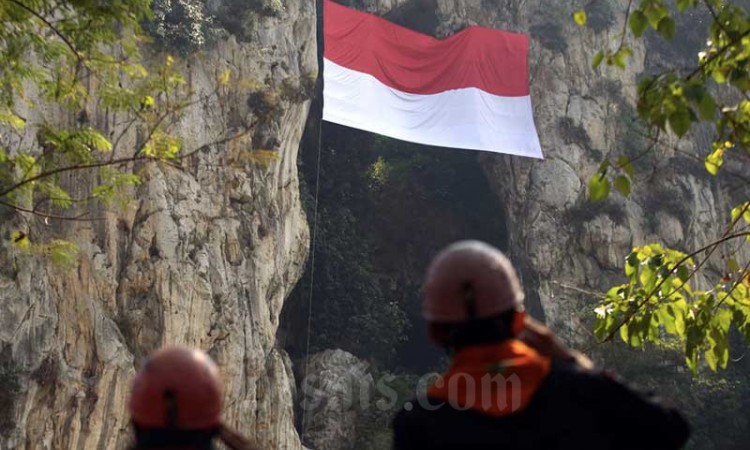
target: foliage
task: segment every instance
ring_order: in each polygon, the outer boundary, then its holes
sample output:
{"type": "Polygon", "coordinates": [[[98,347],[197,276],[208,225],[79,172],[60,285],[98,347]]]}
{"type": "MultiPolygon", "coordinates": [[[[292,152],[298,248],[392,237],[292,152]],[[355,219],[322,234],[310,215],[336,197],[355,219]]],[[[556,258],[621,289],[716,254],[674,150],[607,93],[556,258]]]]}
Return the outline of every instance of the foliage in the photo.
{"type": "Polygon", "coordinates": [[[209,46],[223,34],[228,32],[236,36],[241,41],[250,41],[254,25],[259,16],[276,17],[284,13],[285,7],[282,0],[224,0],[220,2],[207,2],[203,0],[152,0],[153,17],[144,23],[145,30],[154,38],[155,42],[162,50],[179,53],[184,56],[197,52],[209,46]]]}
{"type": "Polygon", "coordinates": [[[666,399],[682,413],[692,426],[691,438],[684,449],[709,450],[746,449],[750,433],[750,418],[745,412],[750,405],[750,366],[747,358],[741,358],[742,351],[731,353],[732,363],[721,373],[703,371],[696,375],[687,370],[680,358],[682,351],[675,339],[671,338],[658,346],[648,343],[642,348],[635,349],[623,343],[619,339],[593,348],[593,357],[618,374],[634,388],[642,392],[656,392],[660,398],[666,399]]]}
{"type": "Polygon", "coordinates": [[[282,0],[251,0],[251,4],[253,1],[256,5],[255,8],[259,10],[268,15],[276,16],[279,15],[285,11],[285,8],[282,0]]]}
{"type": "MultiPolygon", "coordinates": [[[[672,69],[642,77],[638,84],[637,116],[646,124],[645,138],[649,143],[640,155],[624,152],[604,160],[589,182],[589,193],[592,200],[604,200],[614,187],[624,196],[630,195],[634,171],[633,163],[644,154],[652,153],[661,144],[660,137],[669,133],[681,139],[699,124],[707,124],[713,129],[713,142],[705,154],[704,167],[711,176],[719,176],[730,162],[746,174],[750,153],[750,15],[746,3],[718,0],[639,0],[630,0],[625,20],[627,24],[614,49],[603,49],[593,56],[593,68],[603,64],[624,68],[632,51],[628,38],[639,39],[650,29],[667,42],[676,37],[678,18],[703,8],[708,19],[706,48],[696,55],[695,65],[686,70],[672,69]]],[[[666,336],[674,336],[683,347],[687,364],[694,373],[703,358],[712,370],[727,367],[730,330],[737,329],[750,343],[750,261],[746,260],[750,233],[749,194],[741,185],[741,202],[732,209],[729,222],[723,234],[707,245],[688,254],[653,243],[635,248],[626,261],[625,272],[629,283],[611,288],[597,310],[597,336],[607,341],[617,334],[632,346],[641,347],[646,342],[663,343],[666,336]],[[719,279],[706,271],[710,258],[720,247],[724,256],[719,279]],[[709,278],[708,288],[700,281],[709,278]]],[[[586,14],[582,10],[573,15],[580,27],[586,25],[586,14]]]]}
{"type": "Polygon", "coordinates": [[[307,216],[315,229],[315,186],[319,179],[319,186],[313,279],[309,267],[285,307],[284,320],[291,336],[287,348],[293,356],[303,356],[306,349],[305,336],[295,337],[298,329],[306,329],[309,300],[312,293],[311,352],[327,348],[343,348],[382,367],[422,370],[440,357],[440,352],[430,344],[420,314],[419,286],[426,266],[437,248],[461,238],[482,239],[503,248],[507,246],[502,209],[483,175],[476,153],[416,145],[326,123],[323,129],[319,167],[317,131],[308,130],[300,159],[301,184],[307,216]]]}
{"type": "Polygon", "coordinates": [[[77,251],[74,245],[61,241],[35,242],[32,219],[53,220],[88,220],[92,202],[101,202],[106,208],[114,202],[124,203],[124,193],[140,182],[139,176],[130,170],[134,161],[164,161],[176,159],[181,149],[181,142],[170,134],[170,127],[180,118],[180,112],[194,102],[171,56],[165,56],[160,64],[145,65],[139,49],[144,40],[140,24],[153,18],[149,0],[123,0],[115,2],[39,0],[8,0],[0,4],[0,65],[3,75],[0,79],[0,205],[15,212],[24,222],[22,229],[14,230],[11,242],[17,249],[38,252],[63,265],[74,264],[77,251]],[[139,141],[135,148],[124,148],[123,144],[138,129],[139,141]],[[78,183],[75,177],[85,173],[95,180],[94,184],[78,183]],[[60,110],[78,119],[73,124],[59,120],[60,110]],[[106,110],[107,117],[118,116],[118,123],[114,127],[104,119],[106,110]],[[84,210],[76,216],[66,211],[84,210]]]}
{"type": "Polygon", "coordinates": [[[213,38],[217,31],[214,25],[214,17],[207,12],[204,0],[153,0],[151,7],[153,11],[153,18],[145,23],[145,28],[155,39],[157,44],[162,48],[169,51],[175,51],[185,55],[201,49],[213,38]]]}
{"type": "MultiPolygon", "coordinates": [[[[385,365],[392,361],[399,346],[404,341],[407,324],[402,306],[382,288],[375,264],[376,241],[366,227],[373,217],[373,197],[365,182],[373,154],[365,151],[366,140],[353,138],[335,139],[335,134],[331,133],[321,149],[319,201],[317,216],[315,263],[314,279],[309,266],[293,295],[290,304],[307,304],[311,282],[313,301],[311,324],[311,351],[315,352],[330,348],[340,348],[385,365]]],[[[305,164],[300,170],[308,175],[306,183],[314,185],[317,174],[308,170],[317,168],[316,153],[303,151],[302,160],[305,164]]],[[[309,191],[305,206],[310,218],[316,214],[309,191]]]]}
{"type": "Polygon", "coordinates": [[[750,274],[738,268],[710,290],[693,290],[688,282],[696,270],[694,258],[677,251],[665,249],[658,243],[636,248],[628,257],[625,268],[629,283],[611,288],[604,299],[596,310],[598,320],[595,331],[600,340],[616,333],[626,342],[635,347],[641,347],[647,342],[663,344],[664,334],[675,337],[684,344],[687,366],[697,372],[699,358],[703,356],[711,369],[726,368],[729,357],[729,333],[732,326],[742,332],[750,343],[750,304],[747,300],[750,287],[750,274]]]}

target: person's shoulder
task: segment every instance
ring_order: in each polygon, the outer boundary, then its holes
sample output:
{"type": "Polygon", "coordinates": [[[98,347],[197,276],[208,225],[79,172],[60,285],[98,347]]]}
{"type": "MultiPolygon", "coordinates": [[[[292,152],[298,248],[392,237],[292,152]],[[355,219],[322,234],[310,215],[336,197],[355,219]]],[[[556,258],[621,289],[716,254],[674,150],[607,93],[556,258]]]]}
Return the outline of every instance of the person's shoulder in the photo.
{"type": "Polygon", "coordinates": [[[558,380],[568,382],[599,384],[622,383],[620,377],[613,371],[597,368],[587,368],[575,363],[574,361],[567,361],[553,360],[549,378],[553,380],[558,380]]]}
{"type": "Polygon", "coordinates": [[[552,366],[546,383],[546,389],[558,391],[564,391],[580,400],[589,398],[595,401],[601,400],[603,395],[608,396],[614,391],[630,391],[627,383],[614,372],[606,369],[583,367],[571,361],[553,361],[552,366]]]}

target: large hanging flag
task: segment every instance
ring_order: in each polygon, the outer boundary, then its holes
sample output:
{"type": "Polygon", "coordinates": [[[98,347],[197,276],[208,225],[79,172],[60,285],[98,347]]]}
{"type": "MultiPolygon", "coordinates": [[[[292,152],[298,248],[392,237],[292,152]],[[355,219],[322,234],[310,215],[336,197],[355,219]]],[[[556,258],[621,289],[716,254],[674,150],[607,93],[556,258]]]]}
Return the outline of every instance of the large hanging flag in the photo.
{"type": "Polygon", "coordinates": [[[537,158],[543,157],[534,122],[528,82],[528,36],[473,26],[442,41],[401,27],[376,16],[347,8],[328,0],[324,1],[324,120],[412,142],[445,147],[483,150],[537,158]]]}

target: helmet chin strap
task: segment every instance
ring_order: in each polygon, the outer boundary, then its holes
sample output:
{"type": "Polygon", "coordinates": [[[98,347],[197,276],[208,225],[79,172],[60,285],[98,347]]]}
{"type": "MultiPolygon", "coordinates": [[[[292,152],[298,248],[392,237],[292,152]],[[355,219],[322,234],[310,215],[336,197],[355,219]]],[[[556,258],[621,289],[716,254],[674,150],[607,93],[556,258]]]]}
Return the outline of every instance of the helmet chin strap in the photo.
{"type": "Polygon", "coordinates": [[[474,288],[470,281],[463,284],[463,288],[464,302],[467,314],[469,321],[474,321],[477,315],[476,306],[476,296],[474,288]]]}
{"type": "Polygon", "coordinates": [[[524,329],[526,325],[526,315],[525,311],[521,310],[517,310],[512,324],[512,333],[514,337],[518,337],[524,329]]]}
{"type": "MultiPolygon", "coordinates": [[[[476,297],[474,288],[471,282],[465,281],[463,285],[464,302],[469,323],[477,319],[476,302],[476,297]]],[[[511,332],[514,337],[518,337],[525,327],[526,313],[522,310],[516,310],[511,326],[511,332]]]]}
{"type": "Polygon", "coordinates": [[[174,392],[170,390],[166,390],[163,395],[166,406],[166,420],[167,428],[172,428],[176,427],[178,415],[177,404],[174,392]]]}

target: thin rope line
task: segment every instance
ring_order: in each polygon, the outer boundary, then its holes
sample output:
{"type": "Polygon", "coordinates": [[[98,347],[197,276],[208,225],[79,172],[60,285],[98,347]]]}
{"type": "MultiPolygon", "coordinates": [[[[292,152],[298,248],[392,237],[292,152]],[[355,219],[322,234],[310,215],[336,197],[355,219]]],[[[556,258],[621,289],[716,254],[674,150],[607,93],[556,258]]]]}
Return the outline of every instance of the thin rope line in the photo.
{"type": "MultiPolygon", "coordinates": [[[[306,341],[305,364],[304,375],[306,379],[308,375],[311,337],[311,326],[315,264],[315,255],[317,234],[318,218],[318,206],[320,182],[321,149],[322,145],[322,119],[319,123],[317,157],[316,180],[315,197],[313,215],[313,227],[311,249],[311,261],[309,291],[306,341]]],[[[306,436],[307,428],[307,409],[306,404],[303,400],[302,419],[302,431],[301,440],[303,443],[306,436]]],[[[304,378],[303,380],[303,389],[304,387],[304,378]]]]}

